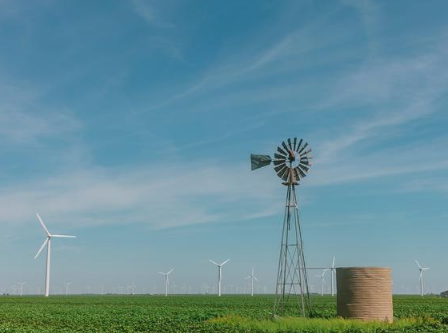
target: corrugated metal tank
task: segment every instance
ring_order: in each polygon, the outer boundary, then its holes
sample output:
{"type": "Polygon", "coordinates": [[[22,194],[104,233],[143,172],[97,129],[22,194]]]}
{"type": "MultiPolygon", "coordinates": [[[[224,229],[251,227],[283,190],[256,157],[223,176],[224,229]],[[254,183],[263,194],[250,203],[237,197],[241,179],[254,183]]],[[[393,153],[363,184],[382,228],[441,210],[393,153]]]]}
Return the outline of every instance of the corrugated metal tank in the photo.
{"type": "Polygon", "coordinates": [[[336,268],[337,284],[337,315],[346,318],[357,319],[365,321],[375,320],[393,322],[392,284],[391,281],[391,269],[378,267],[345,267],[343,268],[336,268]]]}

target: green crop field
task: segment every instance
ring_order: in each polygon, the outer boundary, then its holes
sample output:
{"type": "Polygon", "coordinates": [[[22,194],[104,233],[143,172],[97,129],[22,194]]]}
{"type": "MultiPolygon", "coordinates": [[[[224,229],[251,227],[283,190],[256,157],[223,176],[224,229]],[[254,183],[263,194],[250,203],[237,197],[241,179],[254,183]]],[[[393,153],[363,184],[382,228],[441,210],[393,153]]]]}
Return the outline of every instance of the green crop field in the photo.
{"type": "Polygon", "coordinates": [[[397,319],[393,325],[376,323],[366,324],[336,318],[335,298],[314,296],[312,300],[315,311],[315,318],[310,319],[288,318],[272,320],[269,315],[273,302],[273,296],[224,296],[220,298],[213,296],[154,296],[53,296],[47,299],[42,297],[0,297],[0,333],[7,332],[448,332],[448,300],[436,297],[394,296],[394,313],[397,319]]]}

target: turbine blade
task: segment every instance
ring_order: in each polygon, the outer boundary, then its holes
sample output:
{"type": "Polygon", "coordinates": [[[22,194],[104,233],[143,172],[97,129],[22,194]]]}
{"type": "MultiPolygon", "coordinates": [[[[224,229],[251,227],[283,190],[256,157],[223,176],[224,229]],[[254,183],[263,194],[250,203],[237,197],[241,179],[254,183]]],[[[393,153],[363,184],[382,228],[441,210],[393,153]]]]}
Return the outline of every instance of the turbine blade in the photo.
{"type": "Polygon", "coordinates": [[[304,151],[299,155],[304,156],[305,156],[311,152],[312,150],[313,149],[309,149],[305,151],[304,151]]]}
{"type": "Polygon", "coordinates": [[[274,153],[274,157],[275,159],[286,160],[286,157],[276,153],[274,153]]]}
{"type": "Polygon", "coordinates": [[[284,141],[283,141],[281,145],[282,145],[286,152],[290,151],[289,150],[287,146],[284,141]]]}
{"type": "Polygon", "coordinates": [[[38,213],[36,213],[37,216],[43,228],[49,237],[51,235],[48,230],[43,221],[38,213]]]}
{"type": "Polygon", "coordinates": [[[167,275],[164,273],[159,271],[158,273],[163,275],[167,275]]]}
{"type": "Polygon", "coordinates": [[[56,235],[51,235],[51,237],[60,238],[77,238],[77,236],[66,235],[62,235],[54,234],[56,235]]]}
{"type": "Polygon", "coordinates": [[[293,150],[295,151],[296,150],[297,138],[295,137],[293,141],[293,150]]]}
{"type": "Polygon", "coordinates": [[[222,266],[226,264],[226,263],[230,261],[230,259],[228,259],[219,266],[222,266]]]}
{"type": "Polygon", "coordinates": [[[255,280],[256,281],[258,282],[258,278],[254,276],[253,277],[255,280]]]}
{"type": "Polygon", "coordinates": [[[249,276],[244,279],[248,279],[252,277],[250,276],[249,276]]]}
{"type": "Polygon", "coordinates": [[[420,269],[422,268],[417,260],[415,260],[416,263],[420,269]]]}
{"type": "Polygon", "coordinates": [[[289,138],[287,139],[288,143],[289,150],[293,150],[292,145],[291,139],[289,138]]]}
{"type": "Polygon", "coordinates": [[[251,154],[251,169],[252,171],[268,165],[272,162],[271,157],[268,155],[259,155],[251,154]]]}
{"type": "Polygon", "coordinates": [[[35,259],[38,257],[41,252],[48,242],[49,238],[46,238],[44,242],[38,251],[34,258],[35,259]]]}
{"type": "Polygon", "coordinates": [[[167,271],[167,275],[171,274],[174,270],[175,269],[171,269],[168,273],[167,271]]]}
{"type": "Polygon", "coordinates": [[[210,262],[217,266],[219,266],[219,264],[214,261],[209,259],[210,262]]]}
{"type": "Polygon", "coordinates": [[[335,267],[335,255],[333,258],[332,265],[332,269],[336,268],[335,267]]]}

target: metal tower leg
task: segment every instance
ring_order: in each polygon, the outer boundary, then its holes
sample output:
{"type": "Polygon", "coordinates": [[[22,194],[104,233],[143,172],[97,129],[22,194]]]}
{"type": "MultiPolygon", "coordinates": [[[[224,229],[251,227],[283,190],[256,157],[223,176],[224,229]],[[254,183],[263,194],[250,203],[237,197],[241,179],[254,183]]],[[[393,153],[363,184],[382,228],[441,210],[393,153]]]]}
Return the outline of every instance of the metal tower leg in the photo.
{"type": "Polygon", "coordinates": [[[295,186],[297,183],[286,183],[287,187],[287,192],[281,244],[276,291],[276,297],[274,311],[274,315],[292,315],[309,316],[311,312],[311,305],[309,293],[305,260],[299,219],[297,199],[295,186]]]}

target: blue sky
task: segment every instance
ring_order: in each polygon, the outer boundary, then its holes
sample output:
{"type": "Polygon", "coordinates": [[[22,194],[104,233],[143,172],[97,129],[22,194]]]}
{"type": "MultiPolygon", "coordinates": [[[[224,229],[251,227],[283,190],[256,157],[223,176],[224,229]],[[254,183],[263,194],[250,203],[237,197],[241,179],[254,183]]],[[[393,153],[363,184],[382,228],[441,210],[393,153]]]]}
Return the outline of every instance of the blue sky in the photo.
{"type": "MultiPolygon", "coordinates": [[[[72,281],[71,291],[84,293],[89,285],[97,293],[102,283],[108,292],[135,282],[139,291],[162,292],[164,278],[156,273],[174,268],[172,280],[177,286],[190,285],[193,292],[216,283],[216,270],[207,260],[231,260],[224,268],[224,284],[229,290],[243,287],[253,265],[261,286],[272,292],[275,283],[285,191],[271,167],[250,172],[249,153],[272,154],[281,141],[294,136],[305,138],[313,149],[314,167],[298,189],[306,255],[309,266],[329,265],[334,254],[338,266],[391,266],[395,292],[417,293],[418,277],[415,259],[432,269],[425,274],[427,292],[439,292],[448,288],[448,267],[445,260],[448,213],[448,111],[448,29],[446,1],[310,1],[166,1],[125,0],[109,1],[40,1],[0,0],[0,197],[0,241],[1,289],[10,292],[17,281],[27,281],[25,292],[36,292],[44,281],[44,258],[32,259],[45,237],[34,212],[39,212],[52,232],[77,234],[78,240],[55,240],[53,248],[52,291],[60,291],[64,281],[72,281]]],[[[320,281],[311,274],[312,291],[318,289],[320,281]]]]}

